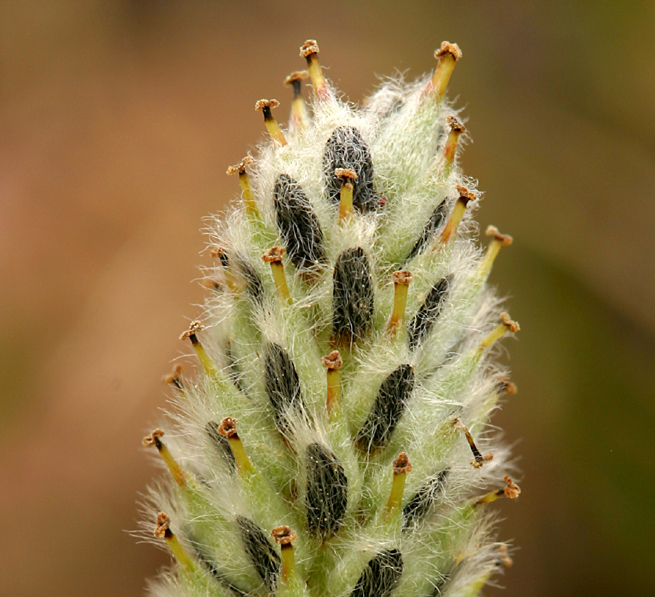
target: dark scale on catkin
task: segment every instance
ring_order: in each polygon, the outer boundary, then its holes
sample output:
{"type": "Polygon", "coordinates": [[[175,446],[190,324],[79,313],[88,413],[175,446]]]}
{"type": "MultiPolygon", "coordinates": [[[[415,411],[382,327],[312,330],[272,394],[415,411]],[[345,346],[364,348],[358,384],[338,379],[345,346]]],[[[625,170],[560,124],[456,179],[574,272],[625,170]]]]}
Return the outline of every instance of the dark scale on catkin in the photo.
{"type": "Polygon", "coordinates": [[[283,436],[288,436],[291,431],[290,417],[297,416],[307,420],[298,374],[294,364],[286,351],[277,344],[271,343],[266,347],[265,368],[265,389],[273,410],[276,426],[283,436]]]}
{"type": "Polygon", "coordinates": [[[373,452],[382,448],[388,443],[407,405],[414,387],[415,375],[410,365],[404,363],[391,373],[383,382],[379,390],[373,405],[365,422],[357,436],[356,443],[359,449],[366,452],[373,452]]]}
{"type": "Polygon", "coordinates": [[[236,461],[235,459],[227,438],[218,432],[219,424],[213,421],[210,421],[206,424],[205,429],[212,443],[216,448],[221,457],[225,460],[231,472],[236,472],[236,461]]]}
{"type": "Polygon", "coordinates": [[[370,328],[374,307],[373,282],[370,273],[370,268],[367,256],[362,248],[356,247],[342,252],[337,259],[333,275],[333,337],[336,344],[349,345],[365,336],[370,328]]]}
{"type": "Polygon", "coordinates": [[[446,215],[447,201],[443,200],[435,209],[426,223],[419,238],[405,261],[407,262],[415,257],[424,249],[434,236],[443,223],[446,215]]]}
{"type": "Polygon", "coordinates": [[[222,572],[197,542],[194,542],[195,552],[196,556],[205,569],[209,572],[219,585],[227,589],[236,596],[240,597],[244,597],[249,593],[241,589],[229,580],[226,574],[222,572]]]}
{"type": "Polygon", "coordinates": [[[450,275],[443,278],[432,287],[425,300],[407,327],[409,349],[414,350],[418,346],[429,333],[440,314],[454,276],[450,275]]]}
{"type": "Polygon", "coordinates": [[[374,189],[373,182],[374,177],[373,166],[370,149],[358,130],[352,127],[338,127],[331,135],[326,144],[323,159],[323,163],[329,200],[339,205],[342,182],[335,174],[336,169],[345,169],[354,171],[357,177],[353,182],[353,208],[363,214],[376,210],[379,206],[380,200],[374,189]]]}
{"type": "Polygon", "coordinates": [[[425,518],[437,498],[444,490],[447,477],[449,472],[448,467],[442,471],[430,477],[405,506],[402,511],[404,528],[410,527],[411,525],[419,523],[425,518]]]}
{"type": "Polygon", "coordinates": [[[253,266],[249,263],[241,258],[236,258],[236,263],[249,295],[256,303],[261,304],[264,294],[262,283],[260,278],[253,266]]]}
{"type": "Polygon", "coordinates": [[[335,535],[343,522],[347,504],[347,479],[343,467],[335,455],[325,447],[315,443],[308,445],[306,458],[307,476],[306,497],[307,521],[309,532],[314,536],[324,541],[335,535]]]}
{"type": "Polygon", "coordinates": [[[397,586],[402,575],[404,565],[402,555],[398,549],[394,549],[384,551],[372,558],[363,572],[356,584],[350,596],[351,597],[389,597],[397,586]]]}
{"type": "Polygon", "coordinates": [[[264,584],[269,592],[273,592],[275,589],[277,576],[280,569],[280,558],[268,538],[266,533],[255,523],[251,520],[240,515],[237,520],[245,550],[250,560],[264,584]]]}
{"type": "Polygon", "coordinates": [[[323,233],[318,219],[307,197],[299,183],[286,174],[281,174],[277,179],[274,189],[274,202],[277,224],[280,234],[284,240],[286,250],[292,263],[299,269],[305,269],[317,266],[325,260],[323,241],[323,233]]]}

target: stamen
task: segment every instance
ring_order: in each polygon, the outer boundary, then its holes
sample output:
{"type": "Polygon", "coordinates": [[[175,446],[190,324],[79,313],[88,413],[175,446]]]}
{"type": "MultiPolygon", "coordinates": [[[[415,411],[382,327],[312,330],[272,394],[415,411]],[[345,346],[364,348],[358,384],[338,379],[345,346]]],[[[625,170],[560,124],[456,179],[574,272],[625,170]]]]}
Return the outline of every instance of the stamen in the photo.
{"type": "Polygon", "coordinates": [[[253,472],[254,468],[248,457],[242,442],[237,432],[237,420],[231,417],[226,417],[221,422],[216,431],[224,437],[226,437],[240,473],[242,474],[246,473],[253,472]]]}
{"type": "Polygon", "coordinates": [[[456,188],[459,194],[459,197],[454,207],[437,244],[446,245],[451,239],[454,239],[455,234],[464,214],[468,203],[476,199],[476,195],[468,189],[458,184],[456,188]]]}
{"type": "Polygon", "coordinates": [[[498,548],[499,554],[499,560],[501,564],[508,568],[513,565],[513,561],[508,553],[508,548],[506,544],[500,544],[498,548]]]}
{"type": "Polygon", "coordinates": [[[271,109],[279,106],[279,102],[275,99],[271,100],[262,99],[257,101],[255,105],[255,110],[263,112],[265,125],[272,139],[283,146],[287,145],[287,142],[277,122],[272,115],[271,109]]]}
{"type": "Polygon", "coordinates": [[[520,487],[515,483],[512,480],[508,475],[504,475],[504,479],[506,486],[497,490],[488,493],[475,501],[474,506],[490,503],[504,496],[510,499],[517,499],[521,492],[520,487]]]}
{"type": "Polygon", "coordinates": [[[353,212],[353,192],[354,186],[353,181],[358,178],[354,170],[350,169],[337,168],[334,173],[337,178],[341,179],[340,200],[339,220],[342,223],[351,217],[353,212]]]}
{"type": "Polygon", "coordinates": [[[197,337],[197,333],[203,329],[201,322],[196,320],[191,322],[189,329],[180,335],[180,340],[184,340],[189,339],[203,368],[208,376],[215,379],[218,375],[218,370],[212,361],[197,337]]]}
{"type": "Polygon", "coordinates": [[[272,273],[276,288],[277,293],[280,299],[290,304],[292,301],[286,280],[284,268],[282,261],[283,257],[286,252],[285,249],[279,246],[274,246],[262,256],[262,260],[270,264],[272,273]]]}
{"type": "Polygon", "coordinates": [[[486,463],[492,460],[494,456],[492,452],[483,456],[479,450],[469,430],[462,422],[459,418],[456,418],[453,423],[455,426],[463,432],[474,456],[475,460],[470,463],[475,468],[480,468],[486,463]]]}
{"type": "Polygon", "coordinates": [[[316,40],[306,40],[300,50],[300,56],[306,58],[309,75],[316,94],[317,98],[321,100],[325,99],[330,96],[330,91],[326,81],[323,75],[322,69],[318,58],[319,48],[316,40]]]}
{"type": "Polygon", "coordinates": [[[434,94],[437,101],[441,101],[444,96],[451,76],[457,61],[462,58],[462,53],[457,44],[452,44],[444,40],[441,45],[440,49],[435,51],[434,56],[439,61],[430,83],[429,91],[434,94]]]}
{"type": "Polygon", "coordinates": [[[158,451],[168,468],[176,483],[180,486],[186,486],[186,480],[184,472],[172,455],[165,444],[160,439],[164,434],[163,430],[157,428],[149,435],[143,438],[142,443],[143,447],[156,447],[158,451]]]}
{"type": "Polygon", "coordinates": [[[413,279],[413,275],[408,271],[397,271],[392,274],[394,285],[394,300],[393,309],[386,331],[388,336],[392,338],[396,335],[397,330],[405,325],[405,316],[408,288],[413,279]]]}
{"type": "Polygon", "coordinates": [[[512,395],[516,394],[517,390],[517,386],[512,382],[507,377],[503,375],[498,375],[497,380],[495,391],[500,395],[512,395]]]}
{"type": "Polygon", "coordinates": [[[406,479],[406,474],[412,470],[412,466],[405,452],[401,452],[393,463],[393,478],[391,492],[386,507],[387,517],[391,516],[394,512],[399,512],[403,496],[406,479]]]}
{"type": "Polygon", "coordinates": [[[242,191],[242,195],[246,210],[246,213],[250,216],[258,216],[258,209],[254,197],[246,167],[253,162],[253,158],[250,156],[245,156],[239,164],[229,166],[226,173],[230,175],[238,173],[239,177],[239,181],[242,191]]]}
{"type": "Polygon", "coordinates": [[[501,234],[495,226],[489,226],[485,232],[486,236],[490,236],[493,237],[485,255],[479,266],[478,272],[481,277],[487,277],[502,246],[506,247],[511,245],[513,241],[512,236],[501,234]]]}
{"type": "Polygon", "coordinates": [[[286,582],[295,574],[295,558],[293,544],[292,542],[296,540],[297,536],[296,532],[289,527],[285,525],[273,529],[271,533],[272,538],[280,545],[281,551],[282,567],[281,576],[283,581],[286,582]]]}
{"type": "Polygon", "coordinates": [[[173,386],[180,391],[184,391],[184,386],[183,381],[181,376],[183,368],[182,365],[178,364],[174,368],[172,372],[162,377],[162,382],[169,384],[173,386]]]}
{"type": "Polygon", "coordinates": [[[334,350],[327,356],[322,357],[322,363],[327,369],[327,393],[326,408],[329,417],[335,409],[340,409],[341,405],[341,398],[340,375],[339,370],[343,363],[343,360],[338,350],[334,350]]]}
{"type": "Polygon", "coordinates": [[[501,313],[501,323],[488,335],[484,338],[478,350],[481,356],[483,351],[489,348],[507,332],[515,333],[520,330],[519,324],[516,322],[511,320],[507,313],[501,313]]]}
{"type": "Polygon", "coordinates": [[[170,529],[170,519],[167,514],[161,512],[157,515],[156,526],[154,533],[155,537],[162,538],[165,540],[169,548],[178,562],[190,571],[194,571],[194,566],[193,562],[186,552],[176,536],[170,529]]]}
{"type": "Polygon", "coordinates": [[[284,81],[284,86],[293,86],[294,97],[292,104],[290,126],[290,130],[295,133],[302,130],[307,126],[309,119],[305,102],[302,96],[301,91],[302,86],[301,82],[309,77],[308,70],[292,72],[284,81]]]}
{"type": "Polygon", "coordinates": [[[454,116],[448,116],[447,122],[451,129],[447,138],[444,150],[444,158],[446,165],[446,173],[445,171],[446,178],[450,173],[455,158],[459,137],[466,130],[463,124],[454,116]]]}

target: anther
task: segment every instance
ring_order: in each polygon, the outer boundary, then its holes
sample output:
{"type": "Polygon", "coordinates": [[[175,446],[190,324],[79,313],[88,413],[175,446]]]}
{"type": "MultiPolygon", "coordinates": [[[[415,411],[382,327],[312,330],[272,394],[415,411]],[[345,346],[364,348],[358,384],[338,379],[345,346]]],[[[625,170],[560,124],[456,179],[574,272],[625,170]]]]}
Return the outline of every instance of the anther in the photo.
{"type": "Polygon", "coordinates": [[[483,496],[474,502],[474,506],[490,503],[502,497],[506,497],[510,499],[515,499],[519,497],[521,490],[519,486],[507,475],[504,475],[505,487],[492,491],[483,496]]]}
{"type": "Polygon", "coordinates": [[[499,555],[498,553],[499,562],[507,568],[511,567],[513,565],[513,561],[508,553],[508,548],[506,544],[500,544],[498,548],[499,555]]]}
{"type": "MultiPolygon", "coordinates": [[[[242,191],[242,195],[246,210],[246,213],[251,216],[258,216],[258,210],[250,182],[249,176],[245,167],[253,163],[253,158],[250,156],[245,156],[239,164],[229,166],[226,172],[229,175],[239,174],[239,181],[242,191]]],[[[270,108],[268,110],[270,114],[270,108]]]]}
{"type": "Polygon", "coordinates": [[[282,259],[286,252],[284,248],[279,246],[275,246],[268,250],[262,257],[263,261],[270,264],[273,277],[277,293],[280,299],[290,304],[292,301],[287,283],[282,259]]]}
{"type": "Polygon", "coordinates": [[[203,368],[208,376],[215,379],[218,375],[218,371],[203,346],[197,338],[197,333],[203,330],[201,322],[196,320],[191,322],[189,329],[180,335],[180,340],[184,340],[189,339],[196,354],[203,368]]]}
{"type": "Polygon", "coordinates": [[[479,275],[485,277],[488,275],[499,252],[502,247],[506,247],[512,245],[513,239],[510,235],[501,234],[497,228],[493,226],[489,226],[484,233],[492,238],[485,255],[479,266],[478,271],[479,275]]]}
{"type": "Polygon", "coordinates": [[[242,442],[237,432],[237,420],[231,417],[226,417],[221,422],[216,431],[222,436],[226,437],[240,473],[243,474],[255,470],[248,457],[242,442]]]}
{"type": "Polygon", "coordinates": [[[480,468],[486,463],[492,460],[494,456],[492,452],[483,456],[477,446],[469,430],[462,422],[459,418],[456,418],[453,423],[455,426],[463,432],[474,456],[474,460],[470,464],[475,468],[480,468]]]}
{"type": "Polygon", "coordinates": [[[341,180],[340,197],[340,202],[339,219],[342,223],[351,217],[353,212],[353,192],[354,186],[353,181],[358,178],[354,170],[350,169],[337,168],[334,173],[336,177],[341,180]]]}
{"type": "Polygon", "coordinates": [[[316,40],[309,39],[300,47],[300,56],[306,58],[309,75],[317,97],[319,99],[326,99],[330,94],[329,88],[323,74],[321,66],[318,58],[319,48],[316,40]]]}
{"type": "Polygon", "coordinates": [[[256,102],[255,109],[263,112],[265,125],[272,139],[274,140],[283,146],[287,144],[287,142],[277,122],[272,115],[271,109],[279,106],[279,102],[275,99],[271,100],[261,99],[256,102]]]}
{"type": "Polygon", "coordinates": [[[293,87],[294,97],[292,103],[290,126],[291,132],[296,132],[304,129],[307,124],[309,119],[305,102],[301,92],[302,86],[301,82],[309,77],[309,73],[305,70],[292,73],[284,80],[284,85],[293,87]]]}
{"type": "Polygon", "coordinates": [[[167,514],[161,512],[157,515],[156,522],[156,527],[154,531],[154,536],[165,540],[169,548],[178,562],[190,571],[193,571],[194,565],[191,559],[186,552],[176,536],[170,529],[170,519],[167,514]]]}
{"type": "Polygon", "coordinates": [[[393,468],[393,478],[391,491],[386,506],[387,517],[397,512],[399,513],[404,491],[407,473],[411,472],[412,466],[405,452],[401,452],[392,464],[393,468]]]}
{"type": "Polygon", "coordinates": [[[183,369],[182,365],[178,364],[174,368],[172,372],[162,377],[162,382],[168,385],[169,384],[175,387],[178,391],[183,391],[184,389],[183,381],[181,376],[183,369]]]}
{"type": "Polygon", "coordinates": [[[457,184],[456,188],[459,194],[459,197],[443,230],[438,242],[438,244],[444,245],[454,238],[459,225],[464,215],[468,203],[476,199],[476,195],[471,191],[465,187],[457,184]]]}
{"type": "Polygon", "coordinates": [[[326,408],[329,417],[335,409],[339,409],[341,405],[341,396],[340,375],[339,370],[343,363],[343,359],[340,355],[339,351],[335,350],[328,355],[322,357],[322,363],[327,369],[327,393],[326,408]]]}
{"type": "Polygon", "coordinates": [[[394,337],[398,329],[403,327],[405,322],[405,316],[408,288],[413,279],[413,275],[408,271],[397,271],[392,274],[394,285],[394,301],[392,314],[386,328],[387,336],[394,337]]]}
{"type": "Polygon", "coordinates": [[[462,53],[458,45],[443,41],[439,49],[435,51],[434,55],[438,62],[430,83],[430,90],[438,101],[442,100],[444,96],[451,76],[457,61],[462,58],[462,53]]]}
{"type": "Polygon", "coordinates": [[[446,165],[446,176],[448,176],[452,167],[454,161],[459,138],[462,133],[466,130],[463,124],[454,116],[449,116],[446,121],[450,127],[450,131],[447,138],[444,150],[444,158],[446,165]]]}
{"type": "Polygon", "coordinates": [[[518,323],[510,319],[509,315],[506,313],[501,313],[500,317],[501,321],[495,329],[483,339],[478,350],[481,356],[483,351],[489,348],[507,332],[515,333],[519,331],[520,327],[518,323]]]}
{"type": "Polygon", "coordinates": [[[282,567],[281,576],[283,581],[288,581],[291,576],[295,574],[295,558],[293,544],[297,537],[296,531],[285,525],[274,528],[271,533],[271,536],[280,547],[281,551],[282,567]]]}
{"type": "Polygon", "coordinates": [[[157,428],[149,435],[143,438],[142,443],[143,447],[156,447],[160,455],[168,468],[176,483],[181,486],[186,485],[186,479],[183,471],[166,446],[161,440],[161,438],[164,434],[163,430],[157,428]]]}
{"type": "Polygon", "coordinates": [[[495,391],[500,395],[512,395],[516,394],[517,390],[517,386],[512,382],[507,377],[503,375],[499,375],[496,380],[495,391]]]}

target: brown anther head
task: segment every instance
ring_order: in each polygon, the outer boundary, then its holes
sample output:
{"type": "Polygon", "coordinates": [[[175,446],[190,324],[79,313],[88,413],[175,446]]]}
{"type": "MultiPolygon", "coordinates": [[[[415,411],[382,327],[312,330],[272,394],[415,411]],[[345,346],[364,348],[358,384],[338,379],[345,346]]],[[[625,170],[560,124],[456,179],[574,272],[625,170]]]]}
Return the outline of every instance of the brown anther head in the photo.
{"type": "Polygon", "coordinates": [[[149,447],[156,446],[159,438],[160,438],[164,435],[164,431],[158,428],[149,435],[143,438],[142,443],[143,447],[149,447]]]}
{"type": "Polygon", "coordinates": [[[511,319],[508,313],[504,312],[500,315],[503,324],[507,327],[510,332],[514,333],[519,332],[520,328],[519,324],[511,319]]]}
{"type": "Polygon", "coordinates": [[[464,133],[466,130],[463,124],[459,119],[452,115],[447,117],[447,124],[451,127],[451,131],[459,133],[464,133]]]}
{"type": "Polygon", "coordinates": [[[398,456],[393,463],[393,471],[395,475],[407,473],[411,472],[412,466],[409,460],[408,456],[405,452],[401,452],[398,456]]]}
{"type": "Polygon", "coordinates": [[[463,199],[467,202],[476,200],[476,195],[470,190],[465,187],[460,185],[456,185],[456,189],[459,194],[459,199],[463,199]]]}
{"type": "Polygon", "coordinates": [[[512,566],[513,562],[511,558],[508,554],[508,549],[506,544],[500,544],[498,549],[499,553],[499,560],[504,566],[508,568],[512,566]]]}
{"type": "Polygon", "coordinates": [[[237,419],[230,417],[225,417],[221,422],[217,429],[218,433],[226,438],[230,438],[238,436],[237,431],[237,419]]]}
{"type": "Polygon", "coordinates": [[[500,394],[514,395],[517,391],[517,386],[506,377],[504,376],[499,376],[497,380],[496,391],[500,394]]]}
{"type": "Polygon", "coordinates": [[[156,523],[156,527],[154,531],[154,536],[160,538],[164,538],[169,528],[171,520],[167,514],[161,512],[157,514],[156,523]]]}
{"type": "Polygon", "coordinates": [[[255,107],[255,111],[262,111],[267,108],[271,109],[272,108],[276,108],[279,106],[279,102],[275,99],[269,100],[265,99],[261,99],[256,102],[255,107]]]}
{"type": "Polygon", "coordinates": [[[181,340],[185,340],[195,335],[199,332],[203,330],[203,326],[201,322],[197,320],[190,322],[189,329],[182,333],[179,338],[181,340]]]}
{"type": "Polygon", "coordinates": [[[283,545],[287,545],[296,540],[297,536],[296,532],[292,530],[289,526],[284,525],[274,528],[271,532],[271,536],[278,544],[283,545]]]}
{"type": "Polygon", "coordinates": [[[510,499],[516,499],[520,495],[521,491],[520,487],[515,483],[512,480],[508,475],[504,475],[504,479],[506,486],[503,491],[506,497],[510,499]]]}
{"type": "Polygon", "coordinates": [[[334,350],[328,355],[322,357],[322,364],[330,370],[337,370],[343,365],[343,360],[338,350],[334,350]]]}
{"type": "Polygon", "coordinates": [[[481,460],[475,460],[471,462],[471,464],[474,468],[478,469],[482,467],[485,463],[489,462],[494,459],[494,455],[493,453],[489,453],[484,456],[483,456],[481,460]]]}
{"type": "Polygon", "coordinates": [[[162,377],[162,382],[168,384],[173,384],[178,385],[180,384],[181,376],[183,368],[182,365],[178,364],[174,368],[172,372],[162,377]]]}
{"type": "Polygon", "coordinates": [[[395,285],[408,285],[413,281],[413,276],[411,272],[402,270],[404,271],[397,271],[393,272],[392,277],[393,281],[395,285]]]}
{"type": "Polygon", "coordinates": [[[309,74],[307,70],[297,71],[292,73],[286,77],[283,84],[286,86],[291,86],[295,82],[304,80],[308,78],[309,74]]]}
{"type": "Polygon", "coordinates": [[[316,40],[311,39],[304,42],[304,43],[300,48],[300,56],[306,58],[310,56],[319,52],[319,48],[316,40]]]}
{"type": "Polygon", "coordinates": [[[240,163],[235,165],[229,166],[226,172],[229,176],[237,173],[242,174],[246,172],[246,167],[253,162],[253,158],[250,156],[245,156],[240,163]]]}
{"type": "Polygon", "coordinates": [[[286,252],[284,248],[279,246],[275,246],[270,249],[262,256],[262,260],[267,263],[280,263],[282,260],[286,252]]]}
{"type": "Polygon", "coordinates": [[[438,60],[442,55],[450,54],[456,61],[462,58],[462,53],[458,45],[447,41],[443,41],[439,49],[435,51],[434,55],[438,60]]]}
{"type": "Polygon", "coordinates": [[[501,234],[498,229],[494,226],[491,225],[486,228],[485,235],[490,236],[501,243],[503,247],[504,246],[509,246],[513,243],[513,238],[509,235],[501,234]]]}
{"type": "Polygon", "coordinates": [[[356,180],[358,177],[355,171],[351,169],[336,168],[335,171],[335,177],[348,180],[356,180]]]}

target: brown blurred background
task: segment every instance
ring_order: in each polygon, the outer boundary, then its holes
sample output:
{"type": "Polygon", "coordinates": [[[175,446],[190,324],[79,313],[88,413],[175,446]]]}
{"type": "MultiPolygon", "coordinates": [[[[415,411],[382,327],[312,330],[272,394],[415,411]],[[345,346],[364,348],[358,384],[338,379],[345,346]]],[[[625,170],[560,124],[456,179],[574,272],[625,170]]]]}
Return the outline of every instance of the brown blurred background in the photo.
{"type": "Polygon", "coordinates": [[[651,1],[375,1],[307,3],[146,0],[12,0],[0,2],[0,325],[2,342],[0,412],[0,529],[0,594],[19,597],[37,595],[138,595],[166,556],[127,535],[137,522],[135,500],[155,473],[138,444],[165,401],[159,378],[185,347],[175,339],[202,300],[197,266],[203,262],[202,217],[219,209],[236,193],[238,184],[223,173],[262,136],[263,126],[252,105],[261,97],[278,97],[288,109],[288,92],[280,84],[287,73],[303,66],[297,48],[308,37],[318,38],[329,76],[355,101],[374,88],[377,75],[407,69],[411,77],[433,68],[432,52],[442,39],[459,42],[465,54],[451,81],[451,97],[459,96],[475,143],[467,147],[462,164],[487,193],[479,219],[515,236],[515,246],[502,253],[492,278],[510,297],[510,311],[523,324],[518,343],[510,343],[513,377],[520,389],[498,418],[524,470],[522,499],[502,504],[501,536],[521,547],[502,583],[507,597],[643,595],[652,593],[655,486],[655,357],[655,199],[655,4],[651,1]]]}

